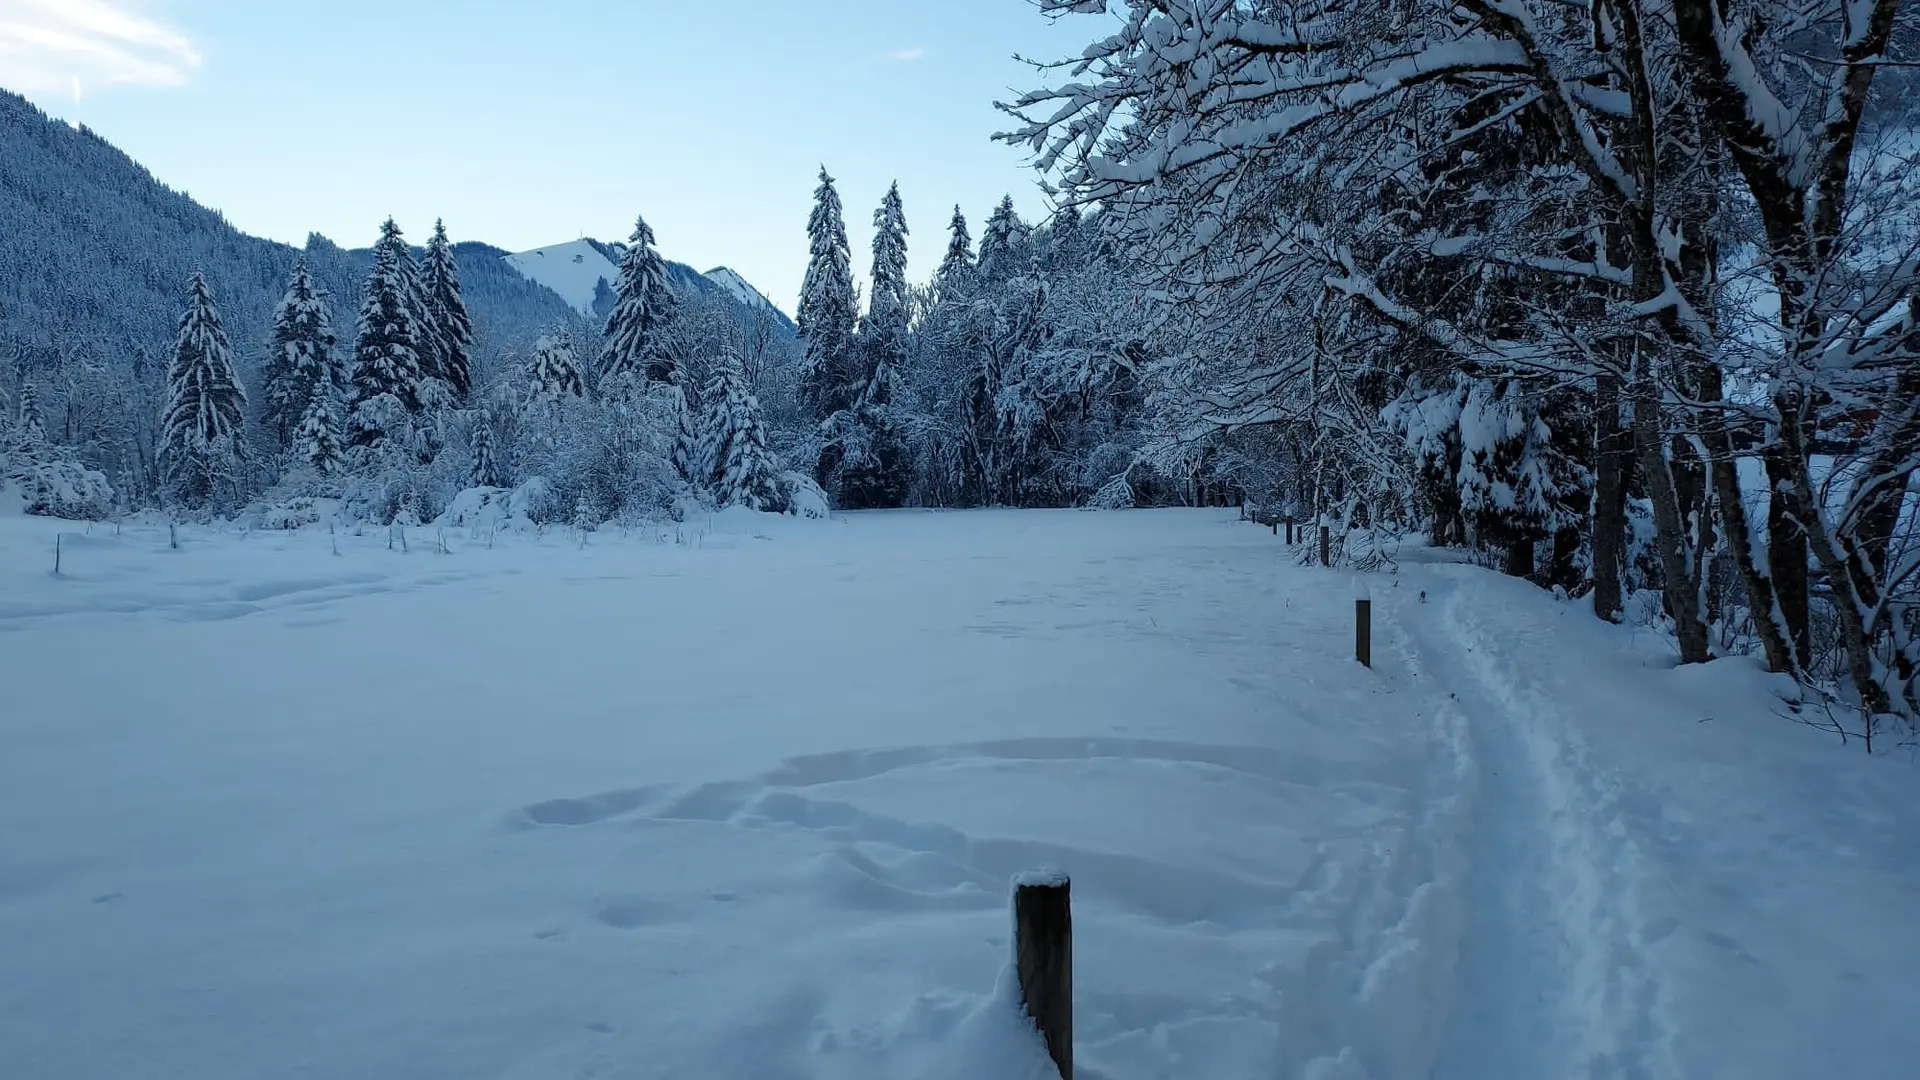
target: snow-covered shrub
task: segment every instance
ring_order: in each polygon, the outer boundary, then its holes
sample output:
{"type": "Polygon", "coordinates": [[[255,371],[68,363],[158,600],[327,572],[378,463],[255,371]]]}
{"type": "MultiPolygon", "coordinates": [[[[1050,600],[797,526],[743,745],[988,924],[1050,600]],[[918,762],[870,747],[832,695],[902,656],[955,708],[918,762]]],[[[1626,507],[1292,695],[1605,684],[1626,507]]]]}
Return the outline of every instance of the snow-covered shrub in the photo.
{"type": "Polygon", "coordinates": [[[1087,502],[1085,508],[1104,510],[1133,508],[1136,504],[1134,491],[1125,471],[1114,475],[1097,489],[1087,502]]]}
{"type": "Polygon", "coordinates": [[[22,455],[13,461],[5,475],[18,487],[27,514],[79,520],[102,520],[110,516],[113,506],[113,488],[104,474],[84,467],[76,462],[55,457],[34,458],[22,455]]]}
{"type": "Polygon", "coordinates": [[[265,530],[295,530],[318,525],[335,517],[341,508],[338,500],[303,495],[281,498],[261,498],[247,515],[253,528],[265,530]]]}
{"type": "Polygon", "coordinates": [[[830,516],[831,504],[826,492],[810,477],[803,473],[795,471],[780,473],[779,482],[786,499],[786,512],[802,518],[826,519],[830,516]]]}
{"type": "Polygon", "coordinates": [[[544,522],[570,521],[575,505],[584,496],[604,520],[636,521],[668,517],[684,485],[671,460],[679,422],[679,402],[670,385],[646,393],[591,401],[569,396],[531,399],[520,414],[514,435],[513,461],[520,475],[545,477],[555,505],[539,507],[533,519],[544,522]]]}

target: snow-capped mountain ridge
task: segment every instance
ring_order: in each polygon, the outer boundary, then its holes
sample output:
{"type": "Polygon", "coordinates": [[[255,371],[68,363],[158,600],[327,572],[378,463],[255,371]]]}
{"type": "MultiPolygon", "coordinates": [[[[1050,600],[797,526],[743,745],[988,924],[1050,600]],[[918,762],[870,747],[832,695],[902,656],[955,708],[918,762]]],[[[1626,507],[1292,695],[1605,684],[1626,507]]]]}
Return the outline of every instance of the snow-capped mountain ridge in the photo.
{"type": "MultiPolygon", "coordinates": [[[[583,238],[503,256],[503,261],[531,282],[545,286],[581,314],[594,315],[605,290],[612,291],[618,280],[618,260],[624,255],[625,245],[583,238]]],[[[716,289],[749,310],[762,309],[772,312],[786,328],[793,328],[788,316],[752,284],[728,267],[717,267],[703,274],[686,265],[668,260],[670,278],[685,291],[704,292],[716,289]]]]}
{"type": "Polygon", "coordinates": [[[730,267],[720,266],[707,271],[704,276],[720,285],[743,303],[751,307],[763,307],[784,316],[784,312],[753,285],[730,267]]]}
{"type": "Polygon", "coordinates": [[[546,287],[556,293],[571,307],[584,314],[592,314],[599,281],[604,280],[610,289],[618,280],[618,266],[604,255],[599,247],[584,238],[503,256],[503,260],[529,280],[546,287]]]}

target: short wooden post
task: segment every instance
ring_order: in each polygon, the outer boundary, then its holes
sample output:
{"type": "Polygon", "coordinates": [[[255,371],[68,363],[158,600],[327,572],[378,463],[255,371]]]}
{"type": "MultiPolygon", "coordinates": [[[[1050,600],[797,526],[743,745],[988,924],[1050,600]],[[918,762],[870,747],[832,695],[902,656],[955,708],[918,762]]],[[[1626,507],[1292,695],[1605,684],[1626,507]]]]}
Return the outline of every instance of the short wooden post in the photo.
{"type": "Polygon", "coordinates": [[[1319,532],[1319,559],[1324,568],[1330,566],[1330,527],[1322,523],[1319,532]]]}
{"type": "Polygon", "coordinates": [[[1371,621],[1370,600],[1370,593],[1364,581],[1356,579],[1355,585],[1356,635],[1355,641],[1356,659],[1364,666],[1371,667],[1370,654],[1371,621]]]}
{"type": "Polygon", "coordinates": [[[1276,518],[1272,523],[1273,533],[1276,537],[1279,535],[1280,524],[1279,519],[1276,518]]]}
{"type": "Polygon", "coordinates": [[[55,576],[60,575],[61,571],[62,541],[63,534],[56,532],[56,556],[53,571],[55,576]]]}
{"type": "Polygon", "coordinates": [[[1023,1007],[1045,1041],[1050,1056],[1064,1080],[1073,1080],[1072,1009],[1072,939],[1069,878],[1062,872],[1040,872],[1020,876],[1015,882],[1014,905],[1016,966],[1023,1007]]]}

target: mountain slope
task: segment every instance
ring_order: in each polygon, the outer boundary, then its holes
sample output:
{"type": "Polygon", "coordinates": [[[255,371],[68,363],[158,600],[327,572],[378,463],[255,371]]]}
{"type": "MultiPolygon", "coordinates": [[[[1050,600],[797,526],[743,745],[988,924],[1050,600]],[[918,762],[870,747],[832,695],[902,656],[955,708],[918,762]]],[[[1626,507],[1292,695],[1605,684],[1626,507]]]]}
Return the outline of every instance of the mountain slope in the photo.
{"type": "MultiPolygon", "coordinates": [[[[618,279],[618,265],[625,252],[625,244],[611,244],[588,238],[503,255],[502,262],[528,280],[546,286],[581,314],[604,316],[612,304],[612,290],[618,279]]],[[[797,331],[792,322],[779,308],[735,272],[724,267],[702,274],[685,264],[667,260],[669,278],[683,296],[721,296],[737,305],[743,317],[759,309],[770,313],[789,336],[797,331]]]]}
{"type": "MultiPolygon", "coordinates": [[[[151,373],[171,346],[186,278],[196,269],[207,275],[245,377],[258,367],[273,310],[294,262],[305,254],[320,284],[332,295],[336,329],[350,335],[361,281],[369,265],[368,252],[345,249],[315,234],[303,250],[241,233],[221,215],[158,181],[148,170],[90,131],[54,120],[17,95],[0,91],[0,361],[12,360],[25,375],[79,356],[112,367],[151,373]]],[[[454,249],[483,349],[527,336],[567,313],[559,297],[515,274],[496,271],[498,249],[465,242],[454,249]]],[[[429,222],[405,222],[415,240],[424,240],[429,222]]],[[[371,239],[378,223],[367,222],[371,239]]]]}
{"type": "Polygon", "coordinates": [[[704,277],[720,286],[746,306],[766,309],[786,320],[785,313],[754,286],[731,268],[722,266],[707,271],[704,277]]]}

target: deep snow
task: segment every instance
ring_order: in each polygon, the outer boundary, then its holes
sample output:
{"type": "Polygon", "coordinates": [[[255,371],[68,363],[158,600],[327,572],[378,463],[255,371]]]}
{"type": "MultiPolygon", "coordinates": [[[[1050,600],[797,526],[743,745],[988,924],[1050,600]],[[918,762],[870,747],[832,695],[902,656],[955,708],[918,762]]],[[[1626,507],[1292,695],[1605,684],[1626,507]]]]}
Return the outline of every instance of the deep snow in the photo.
{"type": "Polygon", "coordinates": [[[1216,511],[890,513],[812,523],[733,513],[693,526],[590,536],[414,529],[402,554],[382,531],[232,534],[187,527],[171,551],[164,528],[0,520],[0,1071],[9,1077],[995,1077],[1044,1073],[1044,1055],[1016,1023],[1003,976],[1010,877],[1050,865],[1074,878],[1077,1061],[1088,1077],[1891,1076],[1920,1058],[1920,941],[1905,913],[1920,881],[1911,765],[1898,754],[1869,759],[1789,720],[1766,678],[1736,662],[1669,671],[1647,634],[1602,626],[1529,587],[1471,568],[1415,563],[1374,579],[1375,670],[1351,662],[1352,578],[1292,564],[1271,535],[1216,511]],[[62,577],[50,575],[54,532],[65,532],[62,577]]]}

